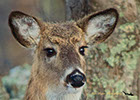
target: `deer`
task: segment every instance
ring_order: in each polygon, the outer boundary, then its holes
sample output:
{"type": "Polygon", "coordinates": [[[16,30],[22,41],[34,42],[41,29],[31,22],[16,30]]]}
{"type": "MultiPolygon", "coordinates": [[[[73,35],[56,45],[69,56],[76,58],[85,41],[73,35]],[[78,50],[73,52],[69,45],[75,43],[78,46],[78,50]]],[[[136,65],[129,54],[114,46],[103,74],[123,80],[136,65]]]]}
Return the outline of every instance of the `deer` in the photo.
{"type": "Polygon", "coordinates": [[[25,95],[24,100],[80,100],[83,89],[86,83],[86,65],[85,56],[88,55],[88,50],[93,46],[103,42],[112,34],[117,24],[119,14],[115,8],[109,8],[104,10],[89,14],[82,18],[76,21],[70,20],[72,21],[60,22],[45,22],[36,17],[24,13],[19,11],[12,11],[9,16],[9,26],[13,35],[18,42],[24,47],[33,50],[33,61],[30,78],[28,83],[27,88],[25,95]]]}

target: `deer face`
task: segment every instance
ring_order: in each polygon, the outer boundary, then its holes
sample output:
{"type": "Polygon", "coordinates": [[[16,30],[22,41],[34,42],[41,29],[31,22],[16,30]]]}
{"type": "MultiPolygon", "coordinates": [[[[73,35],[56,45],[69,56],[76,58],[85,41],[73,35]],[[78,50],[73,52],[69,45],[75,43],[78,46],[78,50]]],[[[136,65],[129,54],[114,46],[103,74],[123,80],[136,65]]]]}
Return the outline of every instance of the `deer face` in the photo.
{"type": "Polygon", "coordinates": [[[114,9],[107,9],[107,10],[86,16],[82,19],[78,20],[77,22],[73,21],[64,23],[48,23],[42,22],[36,18],[28,15],[21,12],[16,11],[11,13],[9,17],[9,25],[14,36],[20,44],[21,44],[27,48],[34,48],[34,61],[32,71],[32,77],[34,77],[34,80],[38,80],[37,84],[38,83],[41,84],[45,87],[46,86],[47,87],[45,91],[49,90],[54,92],[54,91],[66,93],[75,93],[81,91],[81,90],[84,85],[86,81],[85,70],[86,72],[86,65],[85,60],[84,58],[86,54],[87,48],[98,43],[100,43],[106,39],[113,31],[116,25],[118,18],[118,14],[116,10],[114,9]]]}

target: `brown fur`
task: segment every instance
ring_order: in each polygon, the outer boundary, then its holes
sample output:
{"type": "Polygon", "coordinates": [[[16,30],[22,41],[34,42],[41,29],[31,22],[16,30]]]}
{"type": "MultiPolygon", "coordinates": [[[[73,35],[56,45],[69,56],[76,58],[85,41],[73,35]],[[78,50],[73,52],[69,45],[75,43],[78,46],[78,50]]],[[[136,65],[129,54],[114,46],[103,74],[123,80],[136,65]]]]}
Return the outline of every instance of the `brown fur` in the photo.
{"type": "MultiPolygon", "coordinates": [[[[88,44],[86,40],[85,39],[85,34],[87,27],[88,21],[93,17],[100,14],[103,14],[109,11],[111,12],[113,10],[113,12],[112,16],[118,16],[116,10],[113,9],[108,9],[110,10],[103,11],[98,14],[91,14],[82,19],[81,18],[78,22],[70,21],[72,22],[60,23],[44,23],[33,17],[37,22],[37,23],[40,27],[40,39],[39,43],[36,43],[36,48],[34,52],[34,60],[33,64],[30,78],[27,89],[26,94],[24,99],[27,100],[46,100],[46,99],[45,95],[48,90],[48,88],[53,89],[59,87],[60,83],[60,78],[63,77],[66,70],[72,67],[76,69],[77,67],[81,68],[84,72],[85,74],[86,69],[86,65],[85,61],[84,56],[79,53],[79,48],[83,46],[87,46],[88,44]],[[51,58],[46,57],[46,52],[43,50],[46,48],[54,48],[58,54],[53,57],[51,58]]],[[[18,29],[16,29],[16,27],[12,25],[12,18],[16,16],[12,16],[12,13],[9,18],[9,24],[14,35],[17,40],[23,45],[27,47],[31,47],[30,45],[35,43],[29,43],[30,41],[23,40],[23,36],[18,33],[18,29]]],[[[97,42],[101,42],[107,38],[112,32],[114,29],[116,25],[117,21],[117,17],[116,20],[114,24],[110,29],[106,35],[102,36],[99,34],[100,36],[95,37],[92,43],[96,41],[97,42]]],[[[65,86],[66,82],[62,84],[65,86]]],[[[18,19],[19,15],[16,15],[18,19]]],[[[34,38],[31,39],[34,40],[34,38]]]]}
{"type": "Polygon", "coordinates": [[[80,47],[78,46],[82,46],[86,45],[85,39],[84,38],[84,34],[81,29],[76,26],[76,23],[72,22],[67,22],[69,23],[46,24],[45,23],[46,29],[42,32],[42,36],[40,41],[35,52],[34,63],[32,67],[32,72],[30,80],[28,86],[27,92],[25,98],[25,100],[45,100],[44,96],[48,86],[54,84],[57,86],[58,83],[59,85],[59,77],[61,77],[67,68],[74,65],[76,66],[77,65],[81,66],[84,70],[85,72],[85,61],[81,55],[79,53],[77,49],[80,47]],[[57,60],[54,61],[50,63],[49,64],[45,63],[45,59],[44,59],[46,55],[44,54],[43,49],[48,47],[48,44],[50,48],[52,44],[58,47],[59,52],[58,50],[57,60]],[[64,61],[66,62],[61,62],[64,61]]]}

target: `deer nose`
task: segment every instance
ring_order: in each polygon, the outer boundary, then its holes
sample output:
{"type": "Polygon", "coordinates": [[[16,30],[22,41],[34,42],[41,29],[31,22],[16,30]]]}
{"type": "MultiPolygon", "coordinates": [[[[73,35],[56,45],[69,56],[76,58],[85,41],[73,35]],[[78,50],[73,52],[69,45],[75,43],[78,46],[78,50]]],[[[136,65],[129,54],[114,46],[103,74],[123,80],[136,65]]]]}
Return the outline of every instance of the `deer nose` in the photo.
{"type": "Polygon", "coordinates": [[[70,77],[71,81],[71,85],[75,88],[77,88],[83,86],[85,82],[83,81],[84,79],[83,75],[71,75],[70,77]]]}
{"type": "Polygon", "coordinates": [[[78,88],[83,86],[85,84],[86,80],[86,78],[84,74],[83,74],[78,70],[77,70],[73,72],[67,76],[66,81],[66,82],[71,84],[71,86],[75,87],[73,88],[78,88]]]}

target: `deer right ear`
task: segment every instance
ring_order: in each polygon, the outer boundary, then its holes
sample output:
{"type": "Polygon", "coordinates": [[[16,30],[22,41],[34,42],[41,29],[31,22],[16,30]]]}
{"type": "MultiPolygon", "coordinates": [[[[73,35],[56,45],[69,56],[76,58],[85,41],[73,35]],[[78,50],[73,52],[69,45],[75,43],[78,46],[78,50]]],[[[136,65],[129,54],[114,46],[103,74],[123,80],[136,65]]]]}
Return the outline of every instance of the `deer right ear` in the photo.
{"type": "Polygon", "coordinates": [[[116,26],[118,19],[118,13],[116,9],[112,8],[106,10],[93,14],[95,13],[90,14],[77,22],[78,27],[80,27],[86,34],[85,38],[86,38],[88,44],[91,45],[92,45],[103,42],[105,40],[110,36],[116,26]]]}
{"type": "Polygon", "coordinates": [[[39,21],[35,18],[33,17],[18,11],[16,11],[12,12],[9,16],[9,25],[11,29],[13,35],[20,44],[28,48],[31,47],[33,47],[38,44],[38,43],[40,39],[40,33],[41,31],[39,21]]]}

